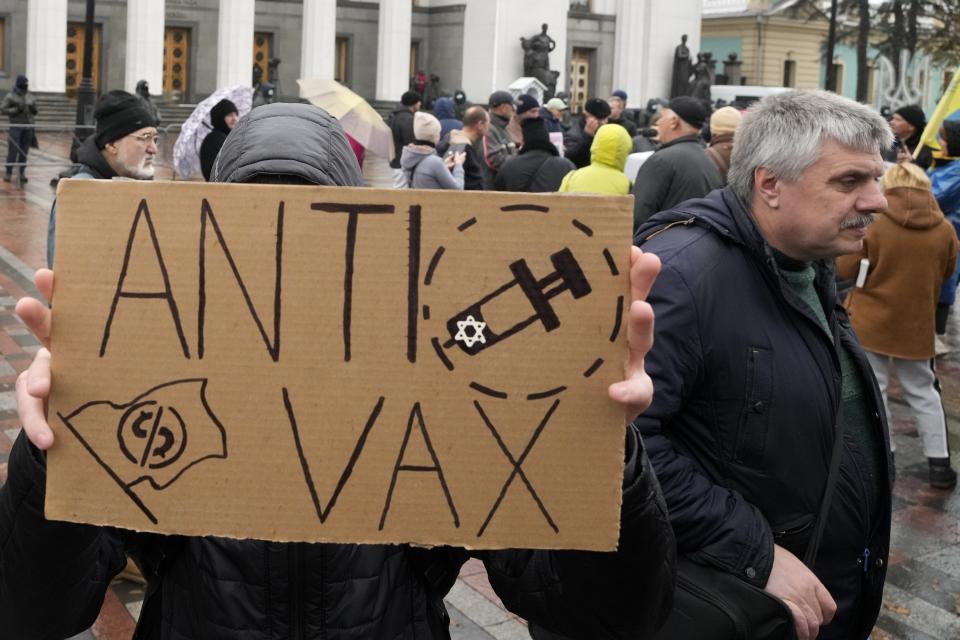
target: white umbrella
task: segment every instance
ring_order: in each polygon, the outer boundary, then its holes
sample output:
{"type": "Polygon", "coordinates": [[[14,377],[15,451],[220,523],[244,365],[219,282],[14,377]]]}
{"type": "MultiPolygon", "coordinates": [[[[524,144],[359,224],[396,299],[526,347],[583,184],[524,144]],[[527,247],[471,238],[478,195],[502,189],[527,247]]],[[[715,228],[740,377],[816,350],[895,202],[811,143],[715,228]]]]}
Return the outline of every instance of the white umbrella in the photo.
{"type": "Polygon", "coordinates": [[[301,96],[314,105],[322,108],[339,120],[345,132],[354,138],[367,150],[383,158],[392,158],[394,154],[393,136],[391,130],[377,111],[363,98],[334,80],[308,79],[301,79],[297,81],[300,86],[301,96]]]}
{"type": "Polygon", "coordinates": [[[236,105],[240,118],[252,110],[253,88],[249,86],[237,85],[219,89],[197,105],[189,117],[183,124],[174,146],[173,161],[177,175],[182,179],[188,180],[201,171],[199,153],[203,141],[213,128],[209,116],[213,107],[223,99],[228,99],[236,105]]]}

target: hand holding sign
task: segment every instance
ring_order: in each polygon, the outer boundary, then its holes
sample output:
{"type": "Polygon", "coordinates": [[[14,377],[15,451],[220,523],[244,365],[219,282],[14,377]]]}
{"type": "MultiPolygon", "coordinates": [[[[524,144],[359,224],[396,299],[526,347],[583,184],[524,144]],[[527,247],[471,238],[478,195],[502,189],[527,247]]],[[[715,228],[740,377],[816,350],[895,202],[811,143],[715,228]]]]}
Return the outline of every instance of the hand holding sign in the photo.
{"type": "MultiPolygon", "coordinates": [[[[53,434],[46,420],[45,413],[45,402],[50,390],[50,354],[48,350],[51,325],[51,311],[42,301],[31,298],[23,298],[16,304],[16,313],[44,346],[36,355],[29,368],[18,376],[16,384],[17,407],[20,419],[27,436],[38,449],[47,450],[53,443],[53,434]]],[[[52,301],[53,289],[53,272],[48,269],[39,269],[35,275],[35,283],[38,290],[46,299],[52,301]]]]}
{"type": "Polygon", "coordinates": [[[311,541],[464,544],[480,548],[565,548],[607,550],[616,546],[623,457],[623,424],[649,405],[653,390],[642,364],[651,341],[652,313],[643,301],[660,263],[629,247],[629,202],[619,198],[470,196],[295,187],[180,185],[176,188],[76,182],[62,189],[56,326],[39,302],[22,303],[27,322],[49,338],[56,354],[57,386],[51,390],[49,354],[42,354],[23,380],[24,412],[31,442],[49,449],[47,516],[52,519],[146,529],[164,533],[311,541]],[[254,457],[286,472],[268,475],[247,473],[254,457]],[[110,210],[91,210],[87,203],[102,200],[109,189],[110,210]],[[37,418],[48,401],[51,424],[37,418]],[[91,215],[105,231],[92,237],[91,215]]]}
{"type": "Polygon", "coordinates": [[[611,399],[623,405],[625,410],[627,423],[631,422],[640,414],[649,407],[653,397],[653,384],[644,368],[644,357],[653,345],[654,313],[646,298],[660,270],[660,261],[654,254],[644,253],[637,247],[632,247],[630,277],[632,301],[629,308],[628,332],[629,358],[626,368],[625,380],[611,385],[608,391],[611,399]]]}

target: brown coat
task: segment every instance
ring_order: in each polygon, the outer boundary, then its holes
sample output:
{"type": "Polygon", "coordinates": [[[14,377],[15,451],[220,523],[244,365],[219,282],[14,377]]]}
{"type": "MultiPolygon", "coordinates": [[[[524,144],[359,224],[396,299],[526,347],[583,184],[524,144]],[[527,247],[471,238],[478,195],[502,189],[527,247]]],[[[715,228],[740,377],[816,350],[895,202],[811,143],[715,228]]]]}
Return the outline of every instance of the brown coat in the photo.
{"type": "Polygon", "coordinates": [[[730,132],[712,136],[710,145],[706,150],[707,155],[712,159],[717,166],[723,180],[723,184],[727,185],[727,177],[733,145],[734,133],[730,132]]]}
{"type": "Polygon", "coordinates": [[[861,259],[865,257],[871,261],[864,287],[852,289],[845,304],[849,312],[852,324],[864,348],[870,351],[903,359],[926,360],[935,356],[935,310],[942,282],[952,274],[957,259],[958,241],[952,225],[946,220],[929,190],[902,186],[885,192],[889,207],[877,214],[875,222],[869,228],[860,253],[842,256],[837,260],[838,272],[841,278],[849,279],[857,276],[861,259]]]}

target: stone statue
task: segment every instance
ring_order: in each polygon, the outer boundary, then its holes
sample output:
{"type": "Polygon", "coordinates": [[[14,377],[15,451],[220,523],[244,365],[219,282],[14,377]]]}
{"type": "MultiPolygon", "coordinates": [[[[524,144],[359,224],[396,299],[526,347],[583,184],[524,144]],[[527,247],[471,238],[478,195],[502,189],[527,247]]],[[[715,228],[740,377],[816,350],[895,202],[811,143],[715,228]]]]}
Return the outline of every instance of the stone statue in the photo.
{"type": "Polygon", "coordinates": [[[550,71],[549,58],[549,53],[555,49],[556,43],[554,39],[547,34],[548,24],[544,23],[541,32],[529,38],[520,37],[521,45],[524,51],[524,77],[535,77],[547,87],[544,98],[546,100],[552,98],[556,90],[556,84],[559,71],[550,71]]]}
{"type": "Polygon", "coordinates": [[[673,70],[670,94],[671,98],[683,95],[689,95],[690,89],[691,63],[690,51],[686,44],[688,37],[685,33],[681,39],[681,44],[676,47],[673,65],[673,70]]]}
{"type": "Polygon", "coordinates": [[[705,101],[710,103],[710,89],[712,82],[712,71],[711,66],[712,58],[712,54],[708,53],[697,53],[697,62],[693,68],[694,78],[690,94],[691,96],[705,101]]]}
{"type": "Polygon", "coordinates": [[[735,85],[741,85],[741,75],[742,63],[738,58],[738,54],[731,52],[728,56],[727,60],[724,61],[724,74],[727,79],[726,84],[735,85]]]}

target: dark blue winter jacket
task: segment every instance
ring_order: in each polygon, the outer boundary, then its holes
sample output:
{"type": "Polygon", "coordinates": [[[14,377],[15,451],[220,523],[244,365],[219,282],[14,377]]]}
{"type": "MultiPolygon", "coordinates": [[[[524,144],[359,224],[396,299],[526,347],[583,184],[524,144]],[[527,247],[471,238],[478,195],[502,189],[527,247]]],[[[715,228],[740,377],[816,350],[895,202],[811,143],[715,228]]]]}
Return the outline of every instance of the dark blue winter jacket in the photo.
{"type": "MultiPolygon", "coordinates": [[[[841,398],[841,366],[833,343],[851,349],[872,405],[868,410],[879,442],[887,444],[885,417],[874,377],[835,294],[833,260],[816,264],[816,284],[833,336],[832,342],[807,305],[782,281],[776,260],[741,201],[727,188],[657,214],[639,228],[635,241],[660,257],[664,266],[648,297],[656,314],[655,342],[644,363],[656,387],[653,404],[637,421],[663,489],[680,552],[730,572],[759,587],[765,586],[772,568],[774,543],[803,558],[824,493],[835,436],[836,417],[841,398]]],[[[819,638],[866,638],[879,612],[888,551],[890,520],[890,464],[883,456],[882,479],[869,483],[860,444],[844,434],[839,478],[814,570],[839,605],[836,619],[819,638]]]]}
{"type": "Polygon", "coordinates": [[[455,103],[451,98],[441,97],[434,102],[433,109],[434,116],[441,122],[441,140],[445,139],[451,130],[464,128],[462,121],[456,118],[455,107],[455,103]]]}

